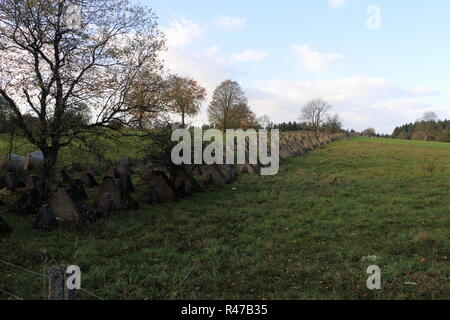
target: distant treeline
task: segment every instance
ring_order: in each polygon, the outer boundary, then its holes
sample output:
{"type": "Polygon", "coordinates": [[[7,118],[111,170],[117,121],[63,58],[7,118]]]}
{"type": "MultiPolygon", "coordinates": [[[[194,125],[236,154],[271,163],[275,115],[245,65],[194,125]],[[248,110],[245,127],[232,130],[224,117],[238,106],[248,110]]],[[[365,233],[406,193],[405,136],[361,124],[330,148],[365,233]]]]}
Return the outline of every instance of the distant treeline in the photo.
{"type": "Polygon", "coordinates": [[[406,124],[402,126],[395,128],[393,135],[394,138],[402,139],[431,141],[450,142],[450,120],[440,120],[434,121],[418,121],[414,123],[406,124]]]}
{"type": "MultiPolygon", "coordinates": [[[[275,124],[271,123],[266,129],[277,129],[283,132],[307,131],[314,131],[310,124],[303,122],[297,122],[284,122],[279,124],[275,124]]],[[[343,130],[340,123],[333,123],[329,122],[322,125],[321,130],[332,133],[338,133],[345,132],[347,131],[343,130]]],[[[348,133],[357,133],[353,130],[348,133]]]]}
{"type": "Polygon", "coordinates": [[[310,125],[306,123],[300,122],[283,122],[285,123],[276,124],[272,124],[270,128],[277,129],[283,132],[294,131],[304,131],[311,130],[310,125]]]}

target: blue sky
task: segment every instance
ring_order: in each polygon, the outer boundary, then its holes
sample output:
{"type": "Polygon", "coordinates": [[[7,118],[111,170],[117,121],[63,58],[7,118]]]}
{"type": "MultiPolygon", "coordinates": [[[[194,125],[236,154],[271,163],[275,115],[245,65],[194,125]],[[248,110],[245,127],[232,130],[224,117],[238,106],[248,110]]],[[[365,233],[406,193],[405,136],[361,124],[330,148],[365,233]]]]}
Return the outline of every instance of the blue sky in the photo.
{"type": "MultiPolygon", "coordinates": [[[[397,0],[289,0],[267,1],[245,0],[212,1],[202,0],[140,0],[145,4],[154,9],[161,27],[167,35],[169,51],[164,56],[166,66],[171,72],[196,79],[211,92],[221,81],[230,78],[241,83],[249,98],[250,106],[259,116],[266,114],[275,122],[298,120],[302,106],[307,100],[317,97],[326,98],[333,106],[333,111],[340,115],[346,127],[361,130],[370,126],[383,133],[391,133],[395,126],[416,120],[426,111],[434,111],[442,118],[450,118],[450,81],[447,81],[450,69],[450,0],[415,1],[397,0]],[[367,12],[368,8],[374,5],[380,10],[380,29],[372,30],[368,28],[367,21],[372,15],[367,12]]],[[[193,121],[195,125],[206,122],[207,101],[202,114],[193,121]]]]}

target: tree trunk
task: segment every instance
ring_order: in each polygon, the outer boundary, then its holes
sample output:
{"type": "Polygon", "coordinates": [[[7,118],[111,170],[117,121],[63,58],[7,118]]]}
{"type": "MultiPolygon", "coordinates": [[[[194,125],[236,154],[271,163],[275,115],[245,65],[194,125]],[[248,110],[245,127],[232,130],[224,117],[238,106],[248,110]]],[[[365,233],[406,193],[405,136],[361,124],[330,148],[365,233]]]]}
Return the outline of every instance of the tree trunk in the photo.
{"type": "Polygon", "coordinates": [[[186,113],[182,112],[182,127],[184,130],[185,126],[185,114],[186,113]]]}
{"type": "Polygon", "coordinates": [[[45,150],[44,152],[43,150],[44,162],[44,199],[47,199],[51,194],[51,192],[50,187],[53,179],[54,171],[58,156],[58,152],[54,150],[45,150]]]}
{"type": "Polygon", "coordinates": [[[15,126],[14,126],[10,133],[10,139],[9,143],[8,152],[7,156],[9,157],[12,153],[14,145],[14,138],[16,129],[15,126]]]}

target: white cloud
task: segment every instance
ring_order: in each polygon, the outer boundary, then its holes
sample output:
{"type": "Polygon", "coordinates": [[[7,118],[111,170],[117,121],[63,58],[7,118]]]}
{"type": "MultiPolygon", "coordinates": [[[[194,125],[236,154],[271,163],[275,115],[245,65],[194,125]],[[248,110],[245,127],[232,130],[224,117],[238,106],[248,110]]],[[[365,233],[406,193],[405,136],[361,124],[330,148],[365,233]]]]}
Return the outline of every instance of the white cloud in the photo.
{"type": "Polygon", "coordinates": [[[339,7],[343,5],[348,1],[346,0],[329,0],[330,5],[334,8],[339,7]]]}
{"type": "Polygon", "coordinates": [[[227,16],[223,16],[218,18],[214,21],[214,24],[218,27],[227,31],[236,31],[240,30],[244,28],[246,24],[246,20],[242,18],[239,18],[227,16]]]}
{"type": "Polygon", "coordinates": [[[315,72],[327,70],[334,62],[339,60],[344,57],[340,54],[332,53],[328,53],[324,54],[312,49],[308,44],[300,46],[294,46],[293,49],[295,54],[299,60],[300,63],[310,71],[315,72]]]}
{"type": "Polygon", "coordinates": [[[162,28],[167,38],[167,43],[169,47],[184,47],[188,45],[194,41],[199,39],[203,36],[204,32],[203,28],[199,25],[188,19],[183,17],[171,23],[169,28],[162,28]]]}
{"type": "Polygon", "coordinates": [[[195,79],[199,84],[207,89],[208,96],[204,104],[201,109],[201,114],[194,119],[190,119],[194,125],[201,125],[207,122],[207,107],[212,95],[214,89],[223,81],[227,79],[235,79],[236,77],[234,70],[224,63],[222,58],[213,50],[207,50],[200,54],[194,54],[186,50],[169,49],[164,55],[164,59],[167,67],[171,73],[175,73],[181,76],[189,77],[195,79]]]}
{"type": "Polygon", "coordinates": [[[263,60],[268,56],[267,52],[263,51],[259,51],[248,49],[250,50],[246,50],[241,53],[235,54],[231,56],[231,60],[237,62],[259,62],[263,60]]]}
{"type": "MultiPolygon", "coordinates": [[[[266,114],[275,122],[294,121],[298,119],[301,108],[305,102],[313,98],[322,97],[331,103],[333,107],[332,111],[340,115],[346,127],[362,130],[368,127],[375,127],[378,132],[385,133],[391,133],[395,126],[414,121],[426,111],[433,110],[437,112],[441,118],[450,118],[449,107],[444,104],[439,105],[437,101],[433,104],[430,96],[440,95],[437,91],[421,86],[403,88],[381,78],[374,78],[362,75],[356,75],[334,80],[296,81],[267,80],[251,84],[247,83],[242,84],[244,90],[247,94],[250,105],[258,116],[266,114]]],[[[207,122],[207,107],[214,89],[223,81],[227,79],[233,79],[239,81],[241,75],[239,71],[233,68],[232,61],[257,61],[265,58],[265,53],[249,49],[231,56],[224,56],[219,46],[206,47],[200,51],[192,51],[189,45],[195,41],[202,41],[203,28],[188,19],[183,18],[175,21],[165,30],[172,46],[162,55],[170,72],[194,78],[207,89],[208,97],[204,104],[201,114],[193,121],[193,125],[200,125],[207,122]]],[[[343,56],[335,54],[325,54],[317,53],[304,60],[302,56],[301,63],[307,62],[311,70],[324,70],[343,56]]],[[[309,46],[303,46],[303,53],[309,53],[314,52],[309,46]]]]}
{"type": "Polygon", "coordinates": [[[346,127],[361,130],[371,126],[383,133],[392,133],[394,127],[415,120],[428,110],[435,110],[439,112],[444,109],[434,107],[422,100],[430,95],[438,95],[436,91],[424,88],[420,91],[415,88],[403,88],[396,86],[385,79],[368,77],[360,75],[335,80],[305,81],[290,82],[275,80],[267,81],[257,84],[254,89],[249,90],[250,102],[257,114],[267,114],[271,117],[272,121],[279,122],[298,120],[301,108],[307,101],[314,98],[321,97],[330,102],[333,107],[332,112],[338,113],[343,120],[346,127]]]}

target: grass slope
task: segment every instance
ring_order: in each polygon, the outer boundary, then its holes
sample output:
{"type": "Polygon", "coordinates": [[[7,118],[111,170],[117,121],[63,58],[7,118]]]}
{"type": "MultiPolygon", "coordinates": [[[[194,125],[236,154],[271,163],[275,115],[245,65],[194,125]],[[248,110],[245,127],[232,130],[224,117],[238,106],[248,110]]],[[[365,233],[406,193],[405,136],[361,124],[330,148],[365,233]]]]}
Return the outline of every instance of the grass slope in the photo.
{"type": "MultiPolygon", "coordinates": [[[[77,233],[64,228],[49,234],[31,231],[31,220],[8,213],[1,214],[14,229],[12,236],[0,241],[0,258],[42,273],[55,263],[62,265],[76,264],[82,268],[82,287],[105,298],[138,299],[448,299],[450,295],[448,258],[450,245],[450,144],[355,138],[336,142],[301,157],[292,159],[283,165],[279,174],[272,177],[242,176],[234,184],[236,191],[230,185],[223,189],[213,189],[177,203],[152,207],[144,206],[140,211],[120,214],[100,220],[77,233]],[[368,291],[366,268],[372,264],[379,265],[382,271],[382,291],[368,291]],[[379,257],[376,262],[362,262],[361,258],[370,254],[379,257]],[[413,281],[418,285],[404,285],[413,281]]],[[[43,298],[44,290],[42,279],[0,264],[0,288],[24,298],[43,298]]],[[[8,298],[0,293],[1,300],[8,298]]],[[[90,298],[82,293],[81,298],[90,298]]]]}

